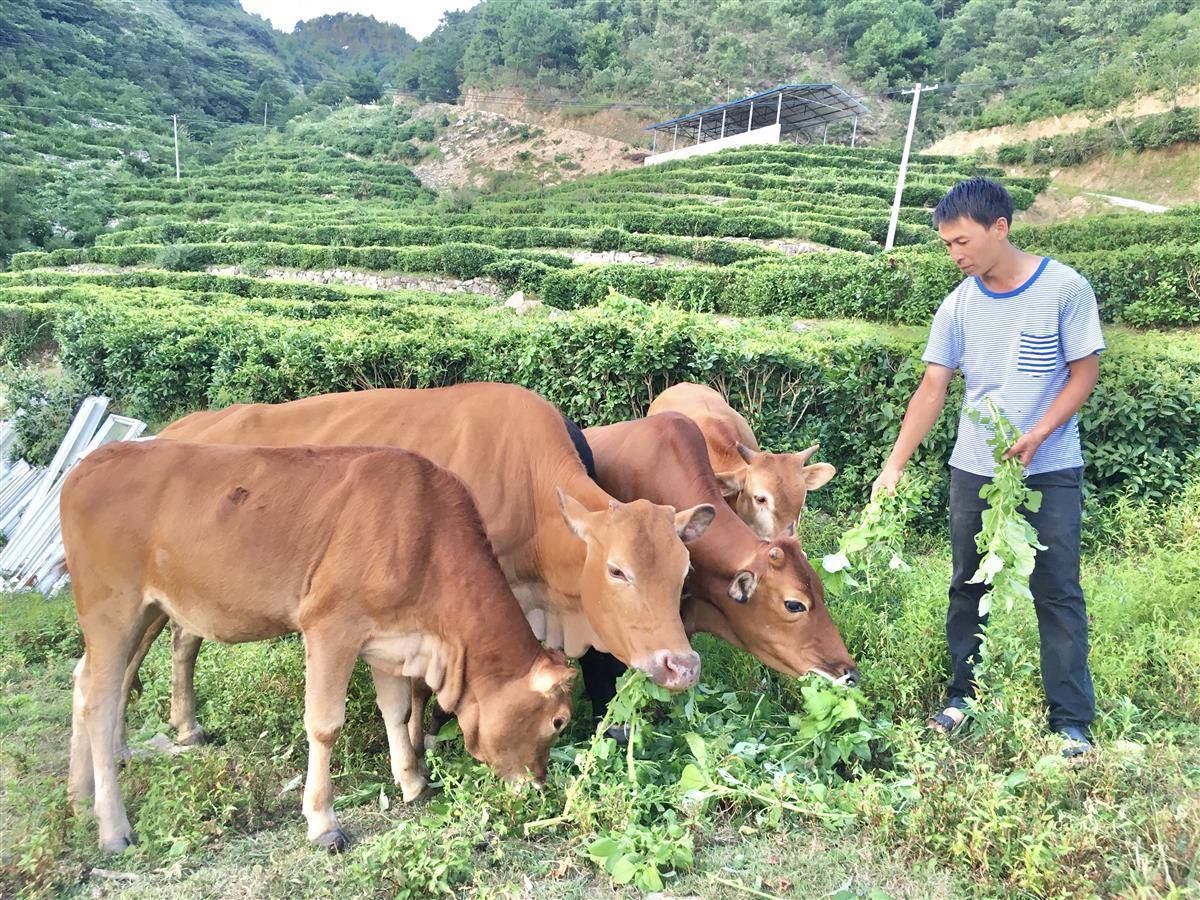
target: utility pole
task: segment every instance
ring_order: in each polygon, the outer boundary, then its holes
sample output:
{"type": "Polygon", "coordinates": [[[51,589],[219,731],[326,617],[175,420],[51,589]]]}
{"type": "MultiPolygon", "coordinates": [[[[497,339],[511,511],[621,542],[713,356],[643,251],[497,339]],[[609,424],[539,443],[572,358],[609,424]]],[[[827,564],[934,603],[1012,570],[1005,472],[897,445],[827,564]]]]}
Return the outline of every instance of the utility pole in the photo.
{"type": "Polygon", "coordinates": [[[911,145],[920,97],[922,92],[931,92],[937,89],[938,85],[930,87],[923,87],[921,83],[916,83],[912,91],[904,91],[903,94],[912,93],[913,98],[906,137],[903,149],[898,178],[884,250],[889,252],[893,247],[909,158],[911,145]]]}
{"type": "Polygon", "coordinates": [[[173,114],[173,124],[174,146],[175,158],[176,180],[180,181],[180,174],[179,151],[178,138],[177,115],[173,114]]]}

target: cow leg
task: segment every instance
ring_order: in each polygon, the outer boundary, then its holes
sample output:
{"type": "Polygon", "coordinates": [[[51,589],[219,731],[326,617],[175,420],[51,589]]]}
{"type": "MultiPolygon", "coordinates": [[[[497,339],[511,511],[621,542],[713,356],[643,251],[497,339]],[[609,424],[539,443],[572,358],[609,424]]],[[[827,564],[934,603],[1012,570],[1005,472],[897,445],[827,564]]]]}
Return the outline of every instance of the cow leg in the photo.
{"type": "Polygon", "coordinates": [[[407,725],[411,718],[413,691],[410,678],[393,675],[389,670],[372,665],[371,669],[376,691],[376,699],[383,718],[388,738],[391,765],[394,782],[401,786],[403,799],[407,803],[417,800],[425,790],[428,784],[427,776],[414,748],[407,725]]]}
{"type": "Polygon", "coordinates": [[[407,725],[410,743],[416,753],[418,760],[423,763],[426,751],[432,744],[432,736],[427,736],[424,725],[426,708],[432,692],[424,681],[420,679],[412,679],[410,683],[412,696],[412,704],[409,714],[407,725]]]}
{"type": "Polygon", "coordinates": [[[181,745],[198,745],[205,742],[205,734],[195,716],[196,701],[194,684],[195,666],[202,641],[200,637],[186,632],[181,626],[172,622],[172,686],[170,724],[178,730],[177,743],[181,745]]]}
{"type": "MultiPolygon", "coordinates": [[[[100,848],[110,852],[120,852],[135,841],[119,788],[114,743],[118,715],[122,709],[122,689],[127,668],[145,632],[158,617],[158,611],[152,608],[132,608],[125,617],[111,605],[103,624],[93,625],[81,617],[86,649],[77,683],[80,688],[79,697],[82,702],[82,719],[88,734],[92,760],[92,775],[95,800],[94,809],[99,822],[100,848]],[[113,627],[113,620],[121,624],[113,627]]],[[[73,781],[76,791],[86,787],[86,772],[77,764],[73,781]]]]}
{"type": "Polygon", "coordinates": [[[68,789],[68,794],[76,816],[83,812],[85,802],[93,797],[95,792],[94,774],[90,740],[84,712],[89,681],[87,659],[86,653],[78,662],[74,670],[73,687],[72,721],[68,789]]]}
{"type": "Polygon", "coordinates": [[[424,682],[418,679],[413,680],[414,704],[409,721],[410,738],[417,751],[419,758],[423,760],[425,753],[433,749],[436,744],[436,736],[446,724],[455,718],[455,713],[446,711],[435,703],[429,714],[430,727],[425,729],[425,712],[428,707],[432,692],[424,682]]]}
{"type": "Polygon", "coordinates": [[[333,634],[327,636],[305,632],[306,671],[305,678],[305,725],[309,743],[309,760],[303,800],[303,811],[308,823],[308,838],[320,846],[333,852],[340,852],[348,846],[348,838],[340,827],[332,805],[333,790],[330,774],[331,751],[344,724],[347,687],[359,647],[348,647],[333,634]]]}
{"type": "Polygon", "coordinates": [[[117,729],[115,733],[114,753],[119,760],[128,760],[131,755],[127,741],[127,719],[126,710],[128,702],[135,690],[141,691],[139,671],[148,652],[168,621],[168,617],[161,613],[146,631],[125,672],[121,695],[121,706],[118,717],[117,729]]]}

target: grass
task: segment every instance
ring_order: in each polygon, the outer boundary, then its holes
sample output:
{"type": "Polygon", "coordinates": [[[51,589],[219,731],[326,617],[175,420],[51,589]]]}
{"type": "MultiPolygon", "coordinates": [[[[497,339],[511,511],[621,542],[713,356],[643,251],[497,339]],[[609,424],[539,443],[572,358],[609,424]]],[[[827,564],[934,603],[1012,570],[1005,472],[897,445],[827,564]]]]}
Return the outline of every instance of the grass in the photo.
{"type": "MultiPolygon", "coordinates": [[[[386,747],[365,671],[352,680],[346,730],[334,756],[339,812],[354,841],[350,854],[332,858],[308,847],[299,808],[306,749],[302,727],[301,649],[296,638],[232,647],[205,645],[198,671],[199,713],[213,743],[180,756],[140,754],[122,772],[122,785],[140,843],[121,857],[103,857],[95,848],[95,822],[69,814],[64,791],[72,666],[81,648],[69,598],[5,597],[0,633],[0,847],[0,895],[231,897],[357,896],[612,897],[597,837],[627,840],[633,867],[668,845],[692,848],[692,862],[657,868],[668,894],[711,897],[1194,896],[1200,887],[1200,492],[1194,489],[1170,505],[1116,504],[1092,517],[1085,568],[1099,713],[1094,732],[1101,752],[1084,767],[1065,764],[1044,727],[1033,614],[1027,607],[994,616],[992,676],[971,729],[947,742],[925,738],[919,721],[937,699],[946,668],[942,619],[949,560],[941,537],[914,538],[905,554],[913,568],[835,602],[834,614],[865,675],[863,691],[850,693],[776,677],[745,655],[706,637],[697,640],[705,662],[704,689],[673,704],[638,696],[635,681],[618,704],[645,736],[632,762],[610,742],[591,738],[578,717],[552,756],[552,785],[543,793],[516,794],[465,755],[457,739],[444,740],[431,762],[442,793],[410,807],[402,804],[387,774],[386,747]],[[672,819],[683,827],[668,839],[672,819]]],[[[166,727],[169,655],[160,641],[144,667],[145,693],[130,707],[130,735],[135,748],[166,727]]],[[[804,528],[812,552],[831,549],[844,522],[814,517],[804,528]]]]}

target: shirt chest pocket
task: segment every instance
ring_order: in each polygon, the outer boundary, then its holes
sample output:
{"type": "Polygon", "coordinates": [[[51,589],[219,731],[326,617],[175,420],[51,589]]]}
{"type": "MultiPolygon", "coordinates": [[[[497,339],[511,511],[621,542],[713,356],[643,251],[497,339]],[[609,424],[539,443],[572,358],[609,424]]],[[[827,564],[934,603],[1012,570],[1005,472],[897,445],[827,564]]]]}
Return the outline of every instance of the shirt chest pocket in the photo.
{"type": "Polygon", "coordinates": [[[1049,375],[1059,368],[1059,335],[1058,331],[1040,332],[1022,330],[1020,334],[1017,368],[1019,372],[1034,375],[1049,375]]]}

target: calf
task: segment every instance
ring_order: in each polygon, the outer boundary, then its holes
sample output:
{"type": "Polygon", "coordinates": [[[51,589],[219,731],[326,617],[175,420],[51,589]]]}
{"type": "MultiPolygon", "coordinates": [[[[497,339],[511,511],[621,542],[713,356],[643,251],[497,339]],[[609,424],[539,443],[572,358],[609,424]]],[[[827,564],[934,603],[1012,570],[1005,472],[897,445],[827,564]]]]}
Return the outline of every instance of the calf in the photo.
{"type": "Polygon", "coordinates": [[[808,463],[819,447],[815,445],[797,453],[772,453],[760,451],[757,441],[745,418],[730,406],[721,394],[709,387],[693,383],[680,383],[660,393],[649,407],[648,416],[670,411],[685,415],[696,423],[703,435],[711,464],[728,502],[760,538],[769,539],[777,535],[794,533],[796,521],[806,502],[807,492],[822,487],[834,477],[836,470],[830,463],[808,463]]]}
{"type": "Polygon", "coordinates": [[[65,481],[61,499],[62,533],[86,650],[75,676],[69,791],[77,805],[94,794],[102,849],[118,852],[134,840],[117,783],[114,742],[123,701],[122,679],[145,634],[169,617],[193,635],[234,644],[301,632],[305,649],[305,724],[310,750],[303,805],[310,840],[336,852],[348,843],[333,811],[329,756],[344,722],[347,683],[357,657],[370,664],[391,748],[393,774],[408,795],[420,776],[408,729],[411,678],[438,692],[440,704],[457,712],[467,750],[508,779],[545,778],[549,747],[569,719],[572,672],[561,655],[541,648],[497,563],[468,490],[455,476],[413,453],[395,449],[297,447],[280,449],[199,445],[159,440],[102,447],[83,460],[65,481]]]}
{"type": "Polygon", "coordinates": [[[720,489],[708,460],[704,439],[696,425],[680,413],[668,412],[633,421],[584,430],[595,461],[596,477],[603,488],[619,498],[642,497],[658,503],[718,503],[716,517],[703,536],[688,546],[693,568],[686,583],[683,616],[688,633],[711,632],[750,653],[775,670],[794,677],[814,672],[841,684],[855,685],[859,674],[825,605],[822,585],[798,539],[790,534],[762,540],[724,504],[719,503],[720,489]]]}

